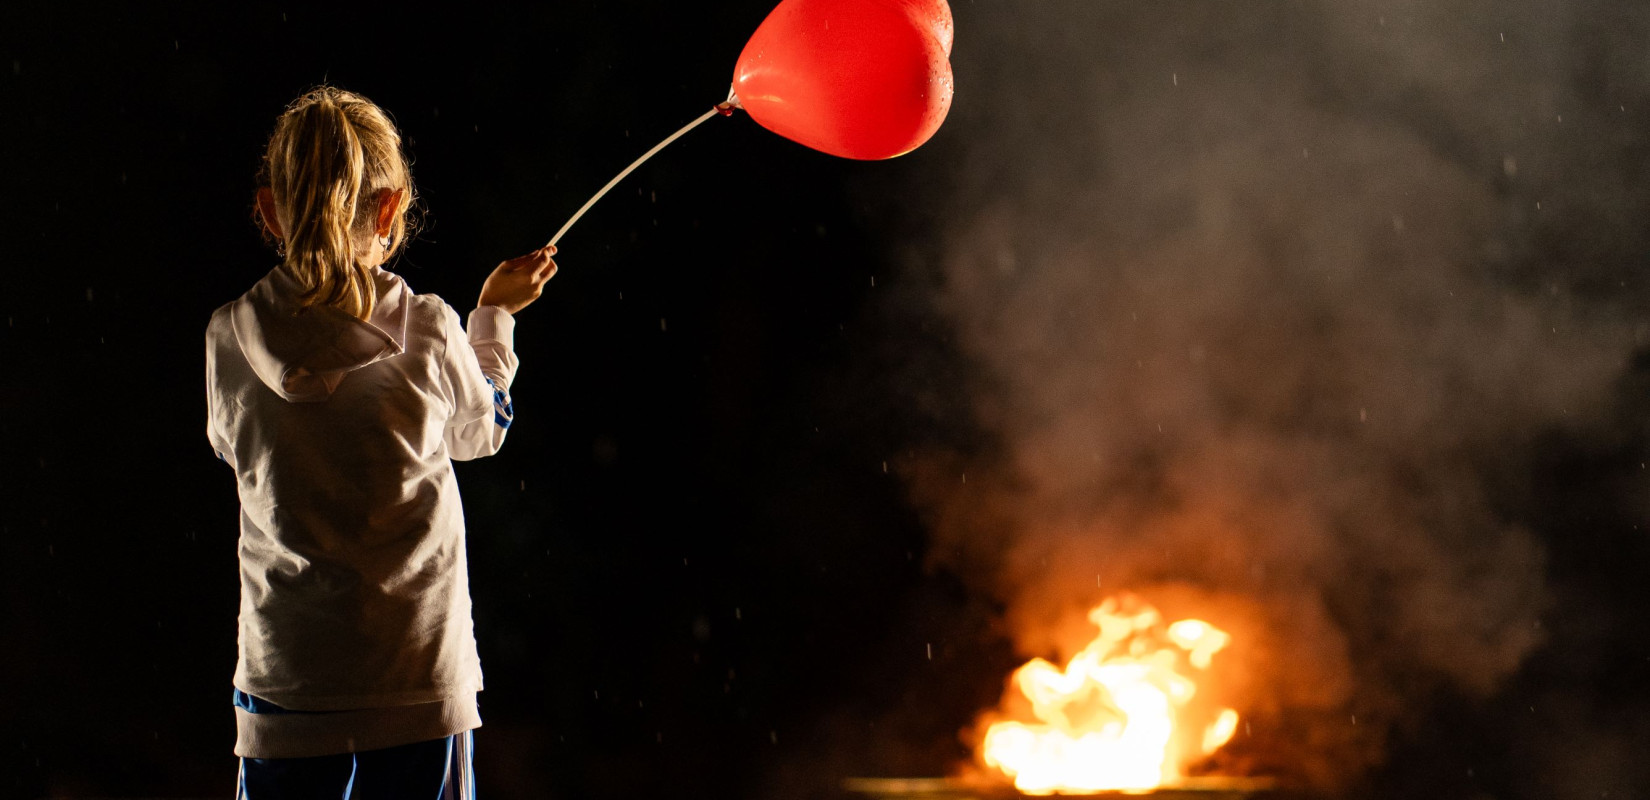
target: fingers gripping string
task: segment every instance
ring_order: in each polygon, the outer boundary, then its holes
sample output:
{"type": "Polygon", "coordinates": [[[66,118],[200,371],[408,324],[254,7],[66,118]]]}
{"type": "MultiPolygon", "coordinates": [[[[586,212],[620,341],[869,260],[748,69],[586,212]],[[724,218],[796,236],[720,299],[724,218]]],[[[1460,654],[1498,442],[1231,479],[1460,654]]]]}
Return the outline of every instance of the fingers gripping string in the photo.
{"type": "Polygon", "coordinates": [[[733,109],[739,107],[738,99],[730,93],[729,100],[719,104],[693,121],[666,138],[629,165],[586,202],[562,227],[549,241],[549,245],[556,245],[572,226],[597,202],[626,177],[660,151],[687,133],[716,115],[731,116],[733,109]]]}

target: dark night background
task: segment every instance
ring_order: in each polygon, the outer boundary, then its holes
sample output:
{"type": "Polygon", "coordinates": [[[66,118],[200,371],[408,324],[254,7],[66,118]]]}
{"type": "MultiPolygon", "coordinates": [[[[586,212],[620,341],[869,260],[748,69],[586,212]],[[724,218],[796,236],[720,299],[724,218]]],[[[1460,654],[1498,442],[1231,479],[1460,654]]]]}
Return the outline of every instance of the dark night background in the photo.
{"type": "MultiPolygon", "coordinates": [[[[1466,2],[1445,13],[1487,38],[1508,29],[1546,55],[1539,89],[1562,100],[1580,139],[1558,147],[1528,137],[1518,180],[1502,152],[1419,76],[1342,54],[1343,12],[1308,3],[1195,3],[996,3],[956,2],[958,97],[949,123],[927,147],[891,163],[853,163],[808,151],[740,118],[710,121],[625,182],[561,242],[560,274],[518,324],[517,422],[501,455],[457,467],[468,515],[472,590],[486,683],[477,756],[482,797],[826,797],[849,775],[942,775],[969,753],[957,734],[997,698],[1018,656],[1001,619],[1009,598],[934,531],[932,472],[994,461],[1006,447],[988,397],[1002,382],[955,333],[968,328],[966,304],[932,302],[956,277],[952,238],[1003,184],[1040,241],[1105,239],[1130,223],[1076,223],[1062,210],[1078,187],[1121,195],[1120,217],[1179,211],[1129,207],[1122,158],[1082,123],[1088,103],[1153,110],[1165,132],[1199,112],[1143,82],[1223,72],[1235,83],[1315,63],[1302,102],[1410,136],[1488,196],[1486,281],[1510,294],[1563,296],[1641,333],[1650,313],[1646,283],[1650,94],[1644,15],[1627,2],[1578,2],[1566,13],[1466,2]],[[1557,210],[1539,219],[1499,212],[1544,198],[1557,210]]],[[[246,3],[85,9],[33,2],[0,5],[0,314],[0,797],[229,796],[232,780],[236,497],[204,437],[202,333],[211,310],[240,294],[275,263],[251,222],[252,175],[272,122],[288,100],[323,80],[365,94],[392,113],[408,142],[427,225],[395,267],[413,287],[467,310],[493,264],[540,245],[583,200],[631,158],[724,96],[735,57],[772,2],[553,2],[519,9],[246,3]]],[[[1539,541],[1543,638],[1488,692],[1398,677],[1420,710],[1391,721],[1376,766],[1345,778],[1348,796],[1470,798],[1631,797],[1650,792],[1650,630],[1645,583],[1650,359],[1634,344],[1584,426],[1520,421],[1516,460],[1479,446],[1485,507],[1539,541]]],[[[1417,40],[1454,47],[1406,1],[1356,11],[1367,31],[1414,23],[1417,40]]],[[[1194,149],[1223,135],[1217,124],[1159,147],[1194,149]]]]}

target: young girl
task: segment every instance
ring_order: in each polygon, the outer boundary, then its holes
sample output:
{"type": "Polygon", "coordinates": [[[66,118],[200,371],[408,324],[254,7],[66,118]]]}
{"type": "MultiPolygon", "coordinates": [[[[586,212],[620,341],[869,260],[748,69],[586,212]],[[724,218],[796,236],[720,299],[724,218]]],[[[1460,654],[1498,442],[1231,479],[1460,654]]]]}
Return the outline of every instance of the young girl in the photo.
{"type": "Polygon", "coordinates": [[[400,278],[379,268],[408,237],[414,191],[398,133],[384,111],[360,95],[325,86],[300,97],[279,118],[264,157],[256,210],[284,260],[238,300],[215,311],[207,331],[208,438],[216,451],[235,471],[241,505],[239,548],[241,592],[234,700],[241,760],[239,796],[250,799],[463,797],[471,794],[470,732],[481,724],[475,700],[483,681],[473,635],[462,508],[451,462],[490,455],[500,448],[514,413],[507,391],[516,371],[512,316],[534,301],[556,271],[552,246],[504,262],[486,279],[466,331],[454,310],[436,296],[414,294],[400,278]]]}

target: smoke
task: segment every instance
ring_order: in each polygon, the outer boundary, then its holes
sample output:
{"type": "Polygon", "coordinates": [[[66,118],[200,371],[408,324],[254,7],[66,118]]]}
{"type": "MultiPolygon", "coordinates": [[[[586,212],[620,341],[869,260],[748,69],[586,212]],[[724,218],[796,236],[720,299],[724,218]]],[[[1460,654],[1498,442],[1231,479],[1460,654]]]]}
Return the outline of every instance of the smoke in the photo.
{"type": "Polygon", "coordinates": [[[1087,606],[1114,590],[1135,590],[1170,614],[1197,614],[1236,633],[1219,690],[1236,699],[1250,723],[1229,749],[1227,770],[1284,773],[1323,785],[1346,781],[1377,760],[1391,726],[1413,724],[1436,691],[1487,697],[1543,642],[1542,616],[1550,601],[1543,548],[1516,511],[1543,436],[1584,436],[1601,423],[1635,343],[1636,314],[1604,292],[1625,269],[1609,257],[1647,203],[1621,168],[1650,72],[1622,43],[1643,42],[1644,12],[1614,3],[1100,3],[958,4],[958,106],[948,124],[945,165],[930,299],[969,369],[966,395],[981,442],[920,455],[911,484],[933,527],[933,558],[1004,601],[1007,627],[1026,655],[1069,654],[1087,606]]]}

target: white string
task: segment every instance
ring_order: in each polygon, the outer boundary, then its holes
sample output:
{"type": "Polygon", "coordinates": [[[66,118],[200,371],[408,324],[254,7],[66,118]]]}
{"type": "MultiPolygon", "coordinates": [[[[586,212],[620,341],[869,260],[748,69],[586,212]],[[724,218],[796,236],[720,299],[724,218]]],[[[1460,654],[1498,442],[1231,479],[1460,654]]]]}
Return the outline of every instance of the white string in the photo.
{"type": "Polygon", "coordinates": [[[723,113],[720,108],[713,108],[662,141],[644,154],[616,176],[582,206],[562,227],[550,240],[549,245],[556,245],[569,229],[599,200],[627,176],[661,150],[688,132],[714,116],[723,113]]]}

